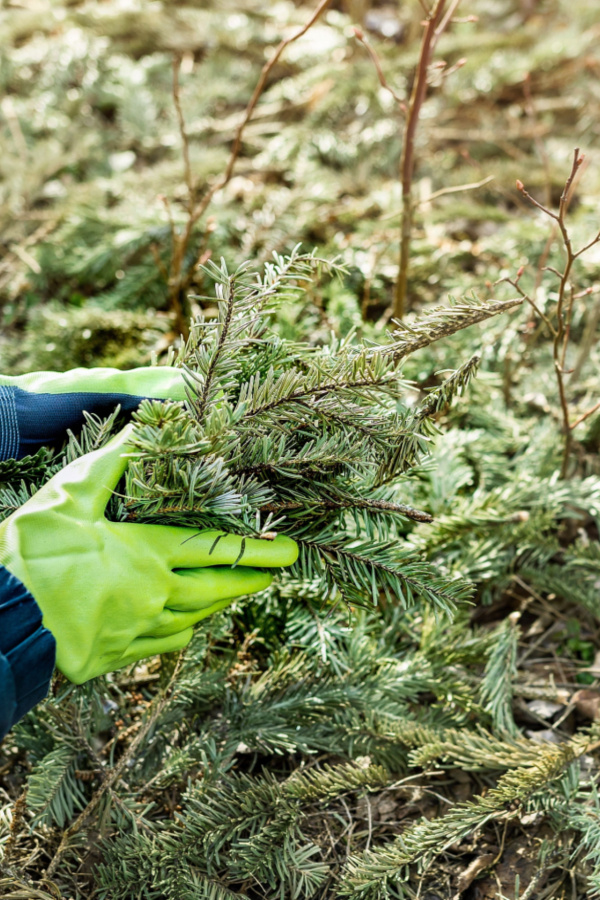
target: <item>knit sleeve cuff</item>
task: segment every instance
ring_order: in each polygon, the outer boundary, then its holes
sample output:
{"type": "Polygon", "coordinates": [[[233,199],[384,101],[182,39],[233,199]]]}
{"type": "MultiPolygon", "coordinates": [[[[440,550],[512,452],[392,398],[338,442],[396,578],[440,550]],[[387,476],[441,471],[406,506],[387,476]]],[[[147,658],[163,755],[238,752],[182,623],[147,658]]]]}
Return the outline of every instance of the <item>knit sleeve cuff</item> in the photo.
{"type": "Polygon", "coordinates": [[[124,412],[131,412],[137,408],[143,397],[119,393],[76,392],[59,394],[30,392],[15,386],[0,385],[0,461],[8,459],[19,459],[34,454],[41,446],[56,447],[63,443],[68,429],[77,430],[85,423],[84,411],[101,416],[110,415],[118,405],[124,412]]]}
{"type": "Polygon", "coordinates": [[[8,459],[14,459],[19,458],[19,431],[15,399],[15,388],[0,385],[0,461],[8,459]]]}
{"type": "Polygon", "coordinates": [[[23,584],[4,567],[0,566],[0,739],[28,711],[47,695],[55,663],[56,646],[52,633],[42,625],[42,613],[35,600],[23,584]]]}

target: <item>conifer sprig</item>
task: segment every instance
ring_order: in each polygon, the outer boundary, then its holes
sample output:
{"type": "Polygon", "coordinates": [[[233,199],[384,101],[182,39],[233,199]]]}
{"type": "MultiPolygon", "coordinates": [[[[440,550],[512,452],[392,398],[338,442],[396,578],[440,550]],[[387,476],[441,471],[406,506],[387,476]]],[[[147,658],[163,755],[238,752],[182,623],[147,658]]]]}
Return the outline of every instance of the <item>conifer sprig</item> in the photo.
{"type": "Polygon", "coordinates": [[[398,361],[418,350],[469,326],[483,321],[492,316],[514,309],[522,304],[522,298],[516,298],[505,301],[482,301],[474,295],[458,300],[452,297],[449,306],[436,307],[429,310],[417,321],[409,324],[404,320],[402,322],[395,320],[396,330],[391,334],[392,340],[385,349],[398,361]]]}
{"type": "Polygon", "coordinates": [[[402,403],[408,386],[398,363],[408,351],[510,307],[510,303],[484,305],[475,300],[437,312],[410,326],[410,341],[400,353],[398,340],[380,346],[351,337],[316,348],[283,339],[271,325],[273,311],[286,299],[298,299],[317,268],[340,269],[296,248],[288,257],[277,256],[261,277],[244,265],[231,274],[224,263],[207,265],[204,270],[216,283],[218,319],[198,318],[178,362],[184,367],[189,404],[143,402],[136,416],[137,427],[133,442],[138,454],[127,475],[123,517],[144,521],[165,521],[259,537],[278,529],[294,538],[301,547],[300,559],[285,577],[322,585],[322,599],[342,598],[355,606],[378,601],[381,594],[408,607],[420,596],[444,613],[470,594],[465,584],[444,575],[413,552],[405,553],[402,536],[409,521],[431,522],[431,514],[404,502],[397,479],[425,454],[433,428],[429,420],[465,388],[480,362],[475,356],[431,392],[415,410],[402,403]]]}
{"type": "Polygon", "coordinates": [[[566,767],[585,752],[591,744],[588,736],[579,736],[561,745],[548,744],[540,748],[536,763],[512,769],[502,776],[495,787],[471,801],[457,804],[445,815],[432,821],[422,820],[411,827],[386,846],[349,860],[346,874],[341,883],[338,896],[361,900],[373,900],[390,896],[388,888],[392,883],[407,880],[407,866],[418,861],[425,863],[434,854],[462,839],[489,820],[500,816],[506,820],[518,815],[523,805],[543,789],[545,795],[540,802],[552,805],[550,790],[562,775],[566,767]]]}

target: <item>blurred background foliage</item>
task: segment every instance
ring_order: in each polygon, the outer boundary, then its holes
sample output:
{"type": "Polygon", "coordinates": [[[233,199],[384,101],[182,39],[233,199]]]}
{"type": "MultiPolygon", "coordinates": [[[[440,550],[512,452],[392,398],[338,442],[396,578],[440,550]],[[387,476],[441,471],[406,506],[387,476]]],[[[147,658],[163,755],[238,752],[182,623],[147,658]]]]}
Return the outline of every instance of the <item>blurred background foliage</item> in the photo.
{"type": "MultiPolygon", "coordinates": [[[[9,738],[0,761],[2,844],[14,833],[25,882],[10,876],[6,896],[92,896],[129,900],[133,884],[146,885],[142,897],[329,897],[514,898],[591,896],[600,883],[595,784],[599,765],[592,749],[575,765],[565,749],[594,722],[600,708],[599,415],[590,415],[577,429],[569,481],[560,481],[561,425],[550,341],[528,305],[426,348],[406,362],[416,398],[476,352],[482,356],[481,371],[466,395],[438,416],[439,437],[406,484],[406,500],[434,514],[435,521],[406,535],[428,560],[476,582],[476,604],[451,622],[434,622],[422,610],[313,616],[276,591],[199,629],[176,702],[160,715],[123,786],[109,794],[90,833],[120,840],[97,856],[89,844],[66,858],[52,884],[40,874],[59,845],[65,824],[92,798],[99,768],[128,753],[145,709],[168,678],[171,661],[69,693],[61,704],[49,703],[9,738]],[[180,895],[175,890],[171,823],[146,852],[128,836],[143,822],[181,822],[204,839],[224,827],[231,807],[210,792],[195,800],[200,771],[212,791],[211,772],[258,772],[263,764],[280,779],[316,760],[337,765],[365,757],[392,772],[384,791],[374,768],[351,788],[303,794],[303,840],[281,830],[262,837],[263,869],[258,884],[252,877],[252,834],[228,836],[221,860],[187,856],[180,895]],[[562,746],[566,770],[537,793],[522,780],[523,797],[504,794],[493,816],[433,859],[373,856],[422,816],[433,824],[452,807],[486,793],[511,766],[524,765],[541,741],[544,766],[562,746]],[[33,768],[30,834],[9,811],[33,768]],[[67,721],[94,738],[91,758],[83,744],[65,748],[55,736],[67,721]],[[294,844],[298,869],[283,875],[277,848],[285,838],[294,844]],[[43,772],[63,772],[65,788],[54,794],[43,772]],[[493,744],[517,733],[528,745],[517,749],[493,744]],[[213,819],[202,818],[196,806],[211,801],[213,819]],[[411,769],[412,789],[394,781],[411,769]]],[[[101,365],[132,366],[163,360],[178,341],[165,274],[173,248],[165,197],[176,226],[184,227],[188,194],[172,86],[173,56],[181,57],[180,90],[198,195],[225,168],[235,129],[266,59],[282,37],[304,22],[314,5],[301,2],[59,2],[16,0],[6,3],[0,21],[0,355],[2,372],[101,365]]],[[[596,8],[586,0],[463,0],[457,21],[442,39],[418,131],[414,189],[417,202],[409,280],[411,317],[456,294],[507,300],[516,290],[500,280],[524,270],[519,283],[547,313],[556,301],[556,278],[543,267],[560,267],[564,252],[556,228],[514,188],[518,178],[539,202],[557,207],[576,146],[587,154],[568,217],[575,244],[583,245],[599,231],[600,29],[596,8]]],[[[190,268],[191,309],[212,313],[208,275],[191,267],[198,257],[261,263],[299,243],[346,263],[344,279],[312,285],[301,302],[283,309],[274,325],[286,337],[320,344],[332,333],[374,337],[387,327],[397,267],[401,200],[398,171],[404,119],[352,29],[361,26],[396,93],[407,95],[415,73],[423,12],[418,2],[339,1],[278,62],[247,129],[233,177],[195,227],[184,264],[190,268]]],[[[597,403],[599,390],[600,250],[596,245],[576,264],[570,350],[566,360],[573,420],[597,403]]],[[[269,781],[226,786],[268,811],[269,781]]],[[[24,473],[19,504],[36,483],[24,473]]]]}

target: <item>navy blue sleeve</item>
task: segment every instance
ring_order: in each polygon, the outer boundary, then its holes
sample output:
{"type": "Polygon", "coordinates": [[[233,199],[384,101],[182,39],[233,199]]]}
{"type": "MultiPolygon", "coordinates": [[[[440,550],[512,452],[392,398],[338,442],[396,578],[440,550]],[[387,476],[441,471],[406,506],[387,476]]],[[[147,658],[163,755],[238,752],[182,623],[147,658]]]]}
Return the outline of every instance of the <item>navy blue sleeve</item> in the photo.
{"type": "Polygon", "coordinates": [[[64,441],[67,429],[76,430],[85,423],[84,411],[101,416],[109,416],[119,404],[125,413],[135,410],[144,397],[124,394],[90,393],[92,392],[56,394],[42,393],[34,394],[12,386],[0,386],[0,460],[19,459],[33,454],[41,447],[57,447],[64,441]]]}
{"type": "Polygon", "coordinates": [[[56,646],[54,636],[42,624],[42,613],[33,597],[20,581],[0,564],[0,740],[4,737],[10,728],[27,712],[46,696],[55,664],[56,646]]]}

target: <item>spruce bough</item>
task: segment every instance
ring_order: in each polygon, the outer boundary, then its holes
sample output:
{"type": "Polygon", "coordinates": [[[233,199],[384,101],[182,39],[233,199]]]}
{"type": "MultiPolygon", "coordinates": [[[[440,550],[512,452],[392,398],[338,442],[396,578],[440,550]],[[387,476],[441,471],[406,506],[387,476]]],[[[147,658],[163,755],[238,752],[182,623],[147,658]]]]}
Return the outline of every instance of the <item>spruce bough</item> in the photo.
{"type": "Polygon", "coordinates": [[[402,481],[425,452],[434,429],[431,417],[468,384],[480,361],[475,356],[416,406],[406,405],[407,384],[401,373],[401,360],[415,349],[512,306],[515,302],[483,304],[475,300],[433,311],[421,320],[392,334],[388,343],[333,338],[327,346],[313,347],[281,338],[273,325],[273,313],[284,300],[297,300],[318,268],[338,268],[296,248],[288,258],[276,256],[261,278],[244,264],[230,275],[224,262],[204,267],[216,284],[218,316],[197,318],[177,361],[186,371],[188,403],[144,401],[135,416],[134,453],[127,475],[119,516],[126,520],[181,524],[268,539],[275,530],[291,536],[300,546],[299,560],[285,577],[300,581],[324,602],[341,600],[358,607],[383,596],[408,608],[420,596],[438,612],[447,612],[471,593],[468,585],[438,570],[406,547],[403,538],[413,522],[430,522],[431,515],[402,503],[402,481]]]}

